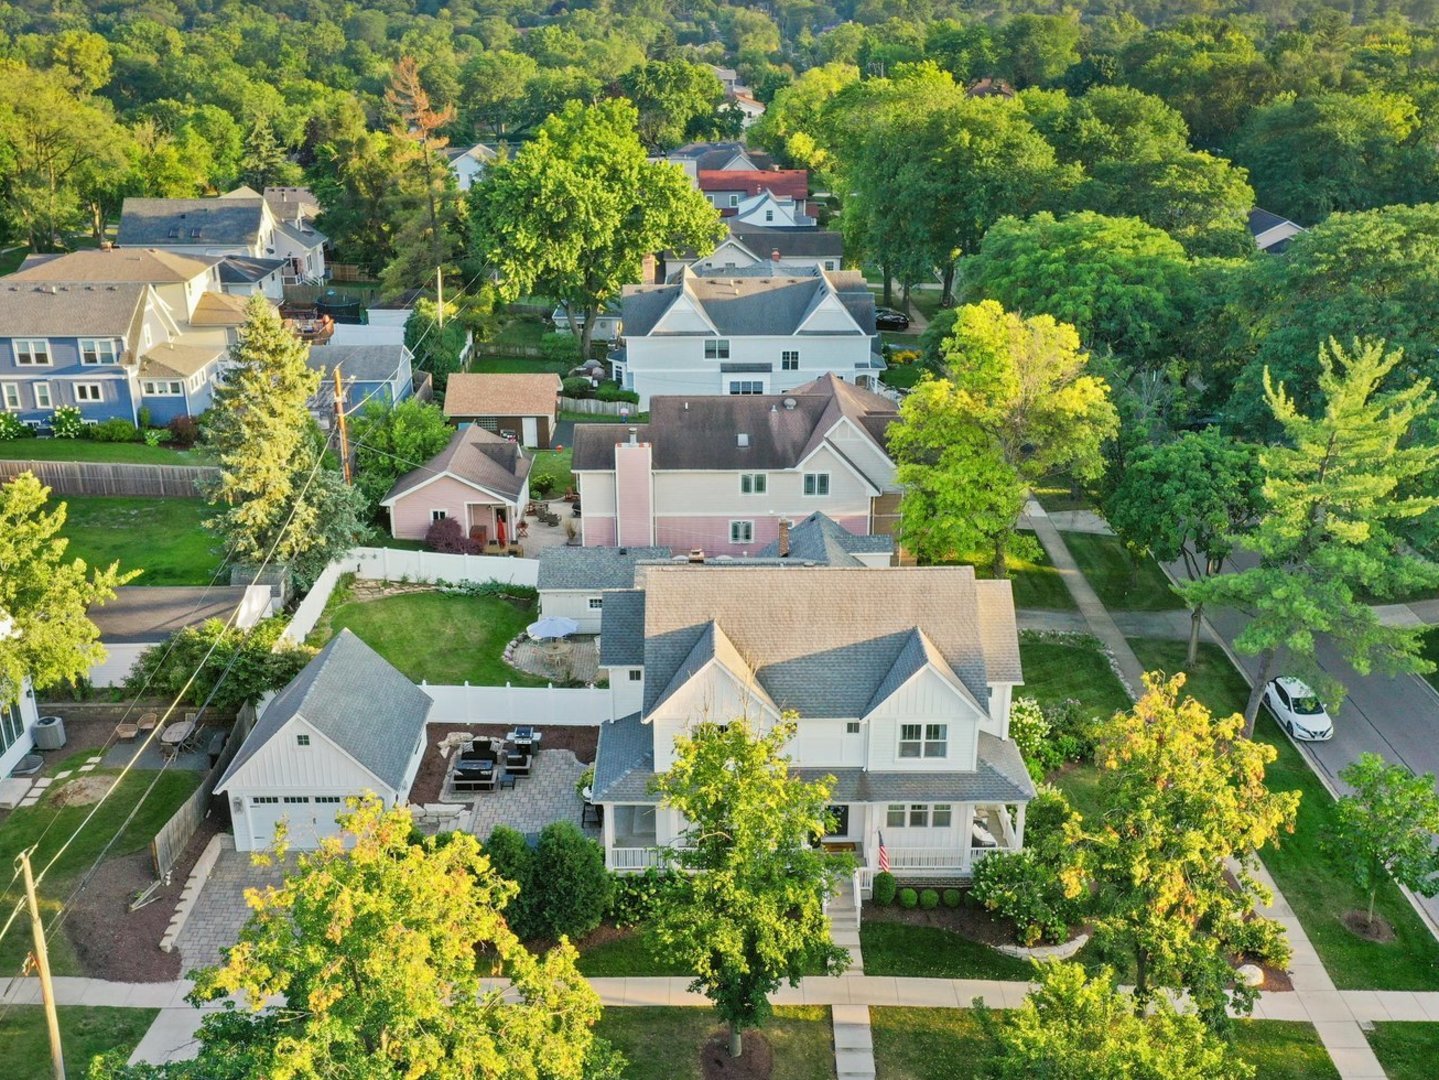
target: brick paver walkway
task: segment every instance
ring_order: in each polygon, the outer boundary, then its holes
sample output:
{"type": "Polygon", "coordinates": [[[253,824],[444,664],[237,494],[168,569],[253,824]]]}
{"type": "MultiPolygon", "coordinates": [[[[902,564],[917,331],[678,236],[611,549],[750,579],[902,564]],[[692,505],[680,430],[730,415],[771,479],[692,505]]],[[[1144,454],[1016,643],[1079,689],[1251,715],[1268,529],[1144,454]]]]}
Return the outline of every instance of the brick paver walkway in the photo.
{"type": "Polygon", "coordinates": [[[576,791],[576,782],[587,767],[570,750],[541,750],[534,759],[530,776],[517,778],[515,787],[474,795],[475,807],[466,829],[483,840],[496,825],[506,825],[528,835],[537,833],[552,822],[567,820],[582,824],[583,804],[576,791]]]}
{"type": "Polygon", "coordinates": [[[575,680],[594,682],[598,674],[598,637],[585,636],[554,642],[523,641],[516,645],[511,663],[515,667],[530,674],[560,682],[575,680]]]}
{"type": "Polygon", "coordinates": [[[250,854],[233,850],[233,840],[227,837],[228,846],[221,853],[176,941],[184,974],[221,961],[220,950],[235,943],[240,929],[252,913],[244,898],[245,888],[280,884],[286,868],[283,864],[273,864],[269,867],[257,867],[252,864],[250,854]]]}

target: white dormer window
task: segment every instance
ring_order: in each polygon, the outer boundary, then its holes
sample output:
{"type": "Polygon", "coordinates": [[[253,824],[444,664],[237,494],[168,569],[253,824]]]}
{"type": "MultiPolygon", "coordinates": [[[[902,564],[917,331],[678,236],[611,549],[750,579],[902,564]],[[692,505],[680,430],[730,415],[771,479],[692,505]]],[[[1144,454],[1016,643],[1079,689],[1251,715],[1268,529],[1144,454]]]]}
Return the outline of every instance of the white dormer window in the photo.
{"type": "Polygon", "coordinates": [[[115,365],[120,361],[116,342],[112,339],[83,339],[79,340],[82,365],[115,365]]]}
{"type": "Polygon", "coordinates": [[[765,222],[772,222],[774,219],[774,211],[768,208],[765,212],[765,222]]]}
{"type": "Polygon", "coordinates": [[[830,473],[805,473],[803,477],[803,495],[808,496],[828,496],[830,492],[830,473]]]}
{"type": "Polygon", "coordinates": [[[730,341],[726,339],[707,339],[704,344],[704,355],[707,360],[717,360],[730,359],[730,341]]]}
{"type": "Polygon", "coordinates": [[[898,748],[898,757],[902,759],[931,758],[947,758],[947,724],[939,723],[920,724],[916,723],[901,724],[898,748]]]}
{"type": "Polygon", "coordinates": [[[301,733],[296,735],[296,745],[299,747],[306,747],[310,746],[310,735],[301,733]]]}

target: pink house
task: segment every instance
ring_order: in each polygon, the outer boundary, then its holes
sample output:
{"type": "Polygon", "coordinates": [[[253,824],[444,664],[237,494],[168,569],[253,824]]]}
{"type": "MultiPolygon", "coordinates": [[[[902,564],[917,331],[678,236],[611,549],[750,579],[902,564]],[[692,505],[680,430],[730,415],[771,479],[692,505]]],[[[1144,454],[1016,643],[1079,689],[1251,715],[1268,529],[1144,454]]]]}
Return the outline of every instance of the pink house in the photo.
{"type": "Polygon", "coordinates": [[[886,452],[885,431],[897,415],[895,403],[829,374],[783,394],[659,396],[650,399],[650,422],[641,425],[579,424],[575,431],[573,469],[583,508],[582,533],[584,546],[667,547],[681,554],[699,548],[709,555],[751,556],[779,539],[781,521],[795,523],[821,512],[849,533],[862,536],[893,532],[899,500],[894,464],[886,452]]]}
{"type": "Polygon", "coordinates": [[[433,522],[446,518],[461,520],[467,535],[483,544],[512,537],[515,524],[523,520],[523,510],[529,500],[528,479],[532,463],[517,444],[473,424],[457,431],[443,451],[426,463],[400,477],[380,505],[389,509],[392,537],[422,540],[433,522]]]}

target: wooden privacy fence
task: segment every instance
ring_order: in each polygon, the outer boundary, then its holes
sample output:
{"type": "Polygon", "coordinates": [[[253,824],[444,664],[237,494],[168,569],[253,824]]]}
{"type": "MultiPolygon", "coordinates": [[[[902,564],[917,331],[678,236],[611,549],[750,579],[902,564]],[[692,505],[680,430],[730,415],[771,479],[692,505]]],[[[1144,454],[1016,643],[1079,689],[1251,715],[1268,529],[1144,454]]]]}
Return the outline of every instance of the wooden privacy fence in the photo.
{"type": "Polygon", "coordinates": [[[622,415],[635,416],[640,410],[639,405],[631,402],[603,401],[597,398],[580,398],[561,396],[559,400],[561,411],[574,412],[590,415],[622,416],[622,415]]]}
{"type": "Polygon", "coordinates": [[[522,344],[514,344],[499,342],[475,342],[473,346],[474,355],[484,357],[514,357],[530,359],[546,359],[546,355],[543,349],[538,346],[522,344]]]}
{"type": "Polygon", "coordinates": [[[202,824],[209,811],[215,785],[232,760],[254,723],[256,716],[255,706],[247,704],[241,708],[224,747],[216,763],[205,775],[200,785],[157,832],[150,845],[153,867],[157,879],[162,880],[175,866],[189,841],[202,824]]]}
{"type": "Polygon", "coordinates": [[[63,495],[167,497],[197,497],[203,495],[204,486],[218,479],[219,469],[212,467],[52,461],[0,460],[0,482],[9,481],[25,472],[30,472],[55,493],[63,495]]]}

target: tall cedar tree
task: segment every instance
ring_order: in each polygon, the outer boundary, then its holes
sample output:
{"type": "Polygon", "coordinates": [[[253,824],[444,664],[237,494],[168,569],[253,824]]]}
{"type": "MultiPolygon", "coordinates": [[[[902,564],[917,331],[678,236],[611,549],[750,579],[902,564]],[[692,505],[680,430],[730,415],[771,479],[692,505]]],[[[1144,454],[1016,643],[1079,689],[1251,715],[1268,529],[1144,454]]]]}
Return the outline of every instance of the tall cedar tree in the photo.
{"type": "Polygon", "coordinates": [[[850,864],[848,857],[824,852],[816,844],[825,833],[833,779],[808,783],[790,774],[785,748],[797,729],[789,714],[764,735],[755,735],[744,718],[722,725],[704,721],[676,740],[676,761],[655,783],[664,803],[689,824],[667,858],[688,872],[660,902],[648,930],[657,951],[697,973],[690,990],[708,995],[731,1030],[731,1054],[740,1056],[742,1030],[760,1026],[770,1014],[769,996],[785,981],[796,987],[801,977],[817,970],[839,975],[849,963],[848,953],[831,942],[823,902],[850,864]]]}
{"type": "Polygon", "coordinates": [[[50,511],[46,507],[49,490],[28,471],[0,486],[0,707],[15,703],[27,677],[36,689],[45,689],[65,681],[79,679],[106,656],[96,626],[88,617],[87,608],[113,598],[115,588],[134,578],[140,571],[120,574],[117,563],[89,572],[83,560],[64,558],[69,541],[60,535],[67,516],[63,502],[50,511]]]}
{"type": "Polygon", "coordinates": [[[536,135],[513,159],[490,166],[483,182],[470,189],[470,219],[475,257],[498,271],[501,296],[510,302],[525,294],[556,297],[579,332],[580,355],[588,356],[597,314],[627,284],[641,279],[644,255],[662,250],[689,249],[708,254],[726,233],[716,211],[676,165],[650,161],[636,132],[637,112],[629,102],[617,98],[590,105],[572,101],[542,124],[536,135]]]}
{"type": "Polygon", "coordinates": [[[1284,387],[1265,376],[1265,397],[1285,440],[1261,451],[1267,512],[1242,543],[1259,558],[1250,568],[1185,584],[1180,591],[1188,603],[1214,603],[1244,610],[1252,617],[1233,643],[1240,652],[1262,658],[1246,710],[1246,734],[1252,733],[1262,695],[1282,649],[1289,667],[1337,705],[1343,687],[1321,669],[1315,657],[1319,634],[1326,634],[1357,671],[1421,672],[1434,669],[1420,654],[1420,629],[1381,625],[1368,599],[1393,597],[1439,584],[1439,566],[1413,554],[1401,542],[1397,531],[1434,512],[1439,448],[1425,432],[1436,402],[1426,379],[1390,392],[1379,389],[1403,357],[1400,351],[1386,353],[1383,342],[1357,340],[1348,352],[1332,339],[1319,353],[1321,409],[1314,418],[1302,414],[1284,387]]]}
{"type": "Polygon", "coordinates": [[[940,347],[947,378],[922,380],[900,406],[900,423],[890,428],[889,439],[905,494],[901,506],[902,545],[928,561],[987,554],[995,577],[1007,576],[1007,556],[1033,552],[1034,542],[1015,531],[1029,485],[1055,470],[1066,470],[1079,479],[1092,479],[1103,469],[1099,446],[1118,429],[1118,419],[1105,381],[1087,373],[1088,356],[1081,351],[1074,328],[1043,315],[1025,319],[990,300],[956,310],[952,332],[940,347]]]}
{"type": "Polygon", "coordinates": [[[575,948],[564,942],[540,957],[527,952],[507,926],[502,912],[516,888],[493,871],[474,836],[460,832],[419,839],[407,808],[386,809],[372,796],[348,802],[343,837],[326,838],[318,851],[304,853],[280,886],[257,891],[248,899],[254,912],[221,966],[200,971],[192,998],[196,1005],[237,994],[257,1005],[251,1009],[228,1002],[201,1023],[198,1060],[169,1067],[163,1075],[198,1080],[327,1076],[424,1076],[447,1080],[581,1080],[605,1048],[592,1031],[601,1011],[598,997],[577,971],[575,948]],[[504,970],[510,991],[483,986],[481,979],[504,970]],[[261,1011],[259,1005],[274,995],[285,995],[287,1005],[261,1011]]]}
{"type": "Polygon", "coordinates": [[[1106,812],[1089,823],[1092,830],[1069,883],[1078,888],[1080,870],[1088,873],[1096,887],[1096,923],[1102,935],[1132,951],[1136,964],[1135,1004],[1142,1013],[1160,988],[1186,990],[1202,1018],[1215,1029],[1226,1023],[1226,1006],[1248,1011],[1256,991],[1240,984],[1228,992],[1239,927],[1255,906],[1269,901],[1268,891],[1252,877],[1258,850],[1292,828],[1300,794],[1267,791],[1264,770],[1278,755],[1273,747],[1240,737],[1242,717],[1214,718],[1200,702],[1181,694],[1185,676],[1146,675],[1144,693],[1130,711],[1117,714],[1101,728],[1096,756],[1106,812]]]}

